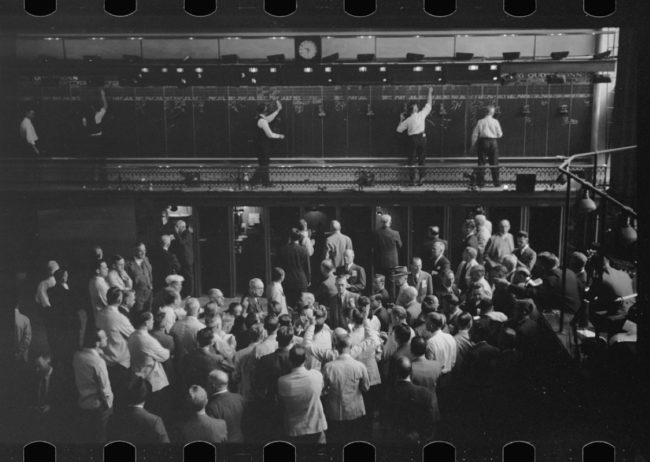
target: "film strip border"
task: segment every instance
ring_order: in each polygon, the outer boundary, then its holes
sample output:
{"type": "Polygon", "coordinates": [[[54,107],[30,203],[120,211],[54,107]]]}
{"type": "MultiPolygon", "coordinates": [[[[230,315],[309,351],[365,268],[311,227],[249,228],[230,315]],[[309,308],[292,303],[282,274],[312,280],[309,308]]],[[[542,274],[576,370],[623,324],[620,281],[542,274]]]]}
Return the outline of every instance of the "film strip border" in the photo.
{"type": "MultiPolygon", "coordinates": [[[[380,460],[399,462],[455,462],[459,460],[456,447],[449,443],[440,441],[429,443],[421,449],[398,448],[387,458],[381,456],[373,445],[365,442],[348,443],[337,452],[335,446],[295,446],[287,442],[277,441],[260,448],[245,447],[236,445],[218,448],[208,442],[194,442],[181,447],[165,445],[140,447],[121,441],[108,444],[102,448],[87,448],[86,456],[78,455],[73,458],[61,458],[53,444],[40,441],[28,444],[23,449],[23,461],[62,462],[66,460],[95,460],[127,462],[157,461],[228,462],[253,462],[270,461],[293,462],[299,461],[322,462],[348,461],[353,462],[372,462],[380,460]]],[[[504,445],[501,452],[501,462],[534,462],[538,459],[535,446],[529,442],[517,441],[504,445]]],[[[613,445],[602,441],[594,441],[583,446],[581,450],[581,462],[616,462],[616,450],[613,445]]],[[[634,455],[634,460],[645,460],[641,455],[634,455]]],[[[540,454],[540,460],[547,460],[544,454],[540,454]]],[[[499,459],[490,456],[489,460],[496,461],[499,459]]]]}
{"type": "MultiPolygon", "coordinates": [[[[330,4],[334,8],[338,2],[341,9],[351,16],[363,18],[373,15],[377,10],[377,0],[333,0],[320,3],[330,4]]],[[[273,17],[285,17],[290,16],[298,11],[298,0],[259,0],[263,5],[265,12],[273,17]]],[[[537,0],[503,0],[503,12],[510,16],[523,18],[535,14],[537,7],[537,0]]],[[[457,0],[422,0],[422,9],[426,14],[436,17],[445,17],[453,15],[457,9],[457,0]]],[[[218,0],[184,0],[184,11],[191,16],[203,17],[219,13],[218,0]]],[[[610,16],[616,11],[616,0],[583,0],[583,10],[585,14],[599,18],[610,16]]],[[[128,16],[137,12],[138,6],[138,0],[104,0],[104,9],[107,14],[119,17],[128,16]]],[[[57,8],[57,0],[24,0],[24,9],[28,14],[36,16],[47,16],[56,12],[57,8]]],[[[220,0],[231,2],[232,0],[220,0]]]]}

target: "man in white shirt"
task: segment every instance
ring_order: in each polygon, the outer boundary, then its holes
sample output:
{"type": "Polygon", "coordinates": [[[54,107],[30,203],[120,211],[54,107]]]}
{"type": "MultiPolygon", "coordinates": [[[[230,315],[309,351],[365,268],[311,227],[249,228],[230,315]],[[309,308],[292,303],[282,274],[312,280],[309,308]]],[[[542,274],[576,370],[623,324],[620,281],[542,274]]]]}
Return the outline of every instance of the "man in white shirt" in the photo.
{"type": "Polygon", "coordinates": [[[118,307],[122,301],[122,293],[120,289],[116,287],[111,287],[107,293],[107,306],[98,311],[95,315],[95,319],[96,327],[104,331],[108,338],[107,346],[103,349],[111,384],[115,390],[119,390],[122,385],[126,383],[128,376],[128,370],[131,365],[131,359],[127,341],[130,336],[135,330],[128,318],[118,311],[118,307]]]}
{"type": "MultiPolygon", "coordinates": [[[[433,90],[430,86],[428,93],[427,102],[423,109],[419,110],[418,104],[414,102],[407,105],[410,113],[406,118],[404,113],[400,114],[400,122],[397,128],[398,134],[407,131],[413,145],[413,151],[409,154],[408,161],[408,165],[412,167],[417,164],[420,166],[424,166],[426,155],[426,144],[425,121],[432,108],[432,96],[433,90]]],[[[410,176],[412,184],[421,186],[424,175],[425,169],[422,167],[416,170],[415,168],[411,169],[410,176]],[[415,179],[419,175],[419,179],[415,179]]]]}
{"type": "Polygon", "coordinates": [[[484,185],[484,179],[485,169],[481,168],[487,163],[491,164],[492,179],[495,187],[500,187],[499,174],[499,156],[497,139],[501,138],[503,134],[499,121],[493,118],[495,111],[495,106],[490,105],[486,107],[487,113],[484,117],[477,122],[472,134],[472,146],[476,146],[479,168],[477,172],[477,185],[481,187],[484,185]]]}
{"type": "Polygon", "coordinates": [[[265,115],[266,110],[266,106],[263,102],[257,106],[256,125],[258,129],[255,136],[255,149],[258,160],[259,167],[251,179],[251,183],[256,184],[261,182],[265,186],[270,186],[269,168],[271,152],[272,140],[280,139],[284,139],[284,135],[275,133],[271,129],[269,124],[276,118],[282,108],[280,101],[276,99],[276,110],[269,115],[265,115]]]}
{"type": "Polygon", "coordinates": [[[24,142],[23,146],[26,153],[31,154],[39,155],[40,151],[37,145],[38,138],[32,121],[35,116],[35,110],[29,107],[25,112],[24,117],[19,126],[19,133],[21,138],[24,142]]]}
{"type": "Polygon", "coordinates": [[[95,273],[91,278],[89,282],[89,291],[92,308],[97,311],[107,306],[107,292],[110,286],[109,285],[107,279],[109,271],[107,263],[103,260],[98,260],[95,269],[95,273]]]}
{"type": "MultiPolygon", "coordinates": [[[[103,443],[107,441],[106,429],[109,417],[113,409],[113,395],[105,361],[102,356],[102,349],[107,347],[107,335],[102,329],[93,328],[93,334],[88,336],[84,343],[84,348],[74,353],[73,364],[75,383],[79,395],[78,405],[86,419],[86,424],[82,427],[86,430],[89,443],[103,443]]],[[[87,442],[82,438],[80,442],[87,442]]]]}
{"type": "Polygon", "coordinates": [[[207,327],[202,323],[197,318],[200,307],[200,301],[196,298],[188,298],[185,304],[186,317],[175,322],[171,328],[170,333],[174,339],[175,349],[175,359],[179,364],[183,357],[196,348],[197,342],[196,338],[198,331],[207,327]]]}
{"type": "Polygon", "coordinates": [[[323,375],[318,371],[305,369],[306,351],[304,347],[297,345],[292,348],[289,353],[289,359],[293,368],[291,373],[280,377],[278,381],[278,395],[284,411],[285,435],[289,436],[296,443],[313,443],[322,444],[326,443],[324,431],[328,428],[322,403],[320,399],[324,384],[323,375]]]}
{"type": "Polygon", "coordinates": [[[453,368],[455,364],[457,351],[456,343],[452,335],[442,331],[446,323],[445,315],[435,312],[429,313],[427,321],[427,330],[433,334],[427,342],[426,353],[426,358],[432,360],[438,360],[442,365],[442,375],[448,374],[453,368]]]}

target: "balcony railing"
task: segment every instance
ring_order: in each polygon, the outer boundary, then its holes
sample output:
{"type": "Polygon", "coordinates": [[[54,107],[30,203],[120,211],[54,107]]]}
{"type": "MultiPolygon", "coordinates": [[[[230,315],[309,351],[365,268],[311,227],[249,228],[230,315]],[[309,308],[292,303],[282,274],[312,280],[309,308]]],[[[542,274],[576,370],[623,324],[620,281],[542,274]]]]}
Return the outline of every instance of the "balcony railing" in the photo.
{"type": "MultiPolygon", "coordinates": [[[[476,164],[464,159],[438,159],[422,167],[413,167],[367,159],[344,163],[335,161],[329,163],[320,159],[312,161],[291,159],[289,164],[279,160],[268,169],[272,186],[258,186],[254,180],[258,168],[253,159],[243,159],[249,163],[236,164],[213,159],[195,159],[189,163],[186,159],[133,159],[113,158],[101,159],[61,158],[39,159],[7,158],[0,161],[0,190],[9,191],[36,190],[79,191],[90,190],[149,191],[153,192],[186,191],[247,191],[263,189],[286,191],[386,190],[408,188],[419,190],[449,191],[475,189],[493,190],[489,165],[485,167],[485,187],[474,186],[472,178],[478,171],[476,164]],[[421,186],[412,186],[411,175],[415,169],[419,169],[423,180],[421,186]]],[[[517,174],[536,174],[536,191],[553,191],[560,188],[558,180],[558,159],[548,158],[525,161],[503,162],[499,168],[501,189],[516,189],[517,174]]],[[[584,178],[595,178],[600,186],[607,185],[607,165],[595,166],[589,162],[583,164],[577,163],[572,166],[573,173],[584,178]]]]}

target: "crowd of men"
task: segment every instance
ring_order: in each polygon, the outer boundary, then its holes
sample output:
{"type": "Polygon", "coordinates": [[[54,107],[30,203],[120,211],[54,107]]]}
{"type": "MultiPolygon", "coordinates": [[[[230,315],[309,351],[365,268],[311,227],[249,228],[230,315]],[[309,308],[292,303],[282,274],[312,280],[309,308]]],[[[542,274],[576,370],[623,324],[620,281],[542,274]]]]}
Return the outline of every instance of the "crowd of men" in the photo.
{"type": "Polygon", "coordinates": [[[180,220],[149,258],[145,244],[137,242],[129,259],[116,255],[105,261],[101,247],[96,247],[87,289],[69,286],[67,269],[50,260],[47,275],[35,290],[16,291],[16,363],[25,364],[31,355],[34,391],[29,404],[43,414],[50,411],[53,375],[73,391],[79,422],[78,441],[101,442],[123,440],[139,443],[207,441],[218,443],[265,442],[282,439],[298,443],[341,443],[360,439],[420,443],[432,440],[463,402],[509,399],[518,382],[548,351],[541,311],[561,310],[570,315],[580,314],[588,294],[609,311],[625,310],[628,306],[618,298],[633,293],[631,278],[601,257],[588,265],[587,255],[573,252],[567,269],[559,268],[559,259],[550,252],[535,253],[524,230],[511,235],[509,220],[500,220],[495,233],[486,215],[479,213],[464,221],[462,261],[454,271],[445,255],[448,245],[434,225],[408,268],[397,264],[401,240],[388,215],[381,216],[381,226],[373,235],[375,261],[372,270],[356,264],[353,243],[336,220],[331,225],[318,278],[311,274],[309,260],[315,249],[303,224],[293,228],[266,287],[260,278],[251,279],[248,293],[229,304],[220,289],[209,289],[205,303],[193,296],[191,230],[180,220]],[[50,353],[30,352],[31,322],[20,310],[35,298],[45,326],[50,353]]]}

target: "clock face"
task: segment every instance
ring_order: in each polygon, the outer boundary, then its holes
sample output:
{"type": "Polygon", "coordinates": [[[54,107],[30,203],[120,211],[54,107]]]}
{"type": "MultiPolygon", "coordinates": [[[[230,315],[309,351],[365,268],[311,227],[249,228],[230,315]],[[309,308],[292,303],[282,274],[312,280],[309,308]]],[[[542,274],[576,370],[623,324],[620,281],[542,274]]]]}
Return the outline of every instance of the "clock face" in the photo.
{"type": "Polygon", "coordinates": [[[301,58],[309,60],[314,58],[318,52],[318,48],[316,43],[312,40],[304,40],[299,43],[298,50],[299,55],[301,58]]]}

